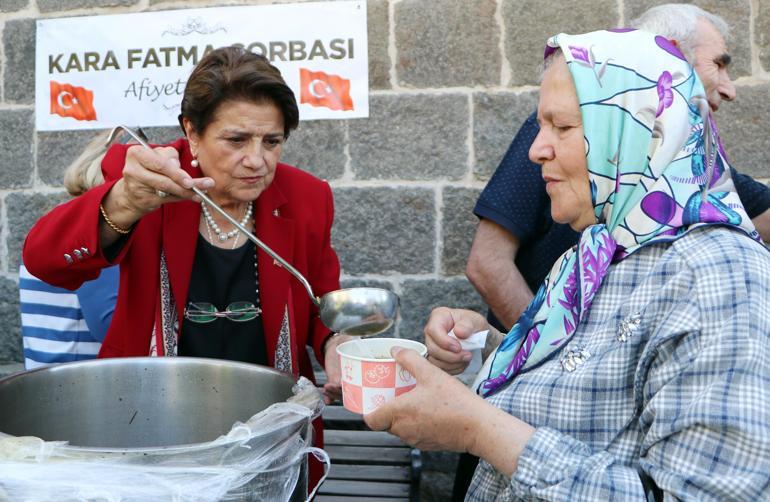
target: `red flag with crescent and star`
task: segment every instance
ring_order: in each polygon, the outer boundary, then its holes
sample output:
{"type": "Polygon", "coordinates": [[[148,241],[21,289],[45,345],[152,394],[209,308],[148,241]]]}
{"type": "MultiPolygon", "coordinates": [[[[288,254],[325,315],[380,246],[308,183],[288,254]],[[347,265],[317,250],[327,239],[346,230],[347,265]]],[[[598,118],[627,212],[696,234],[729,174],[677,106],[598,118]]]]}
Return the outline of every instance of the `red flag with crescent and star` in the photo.
{"type": "Polygon", "coordinates": [[[96,113],[93,103],[93,91],[80,87],[54,81],[50,81],[50,113],[85,121],[97,120],[96,113]]]}
{"type": "Polygon", "coordinates": [[[343,111],[354,110],[354,106],[353,101],[350,95],[350,80],[345,79],[340,76],[318,71],[314,72],[300,67],[300,103],[305,103],[317,107],[325,107],[334,110],[339,110],[343,111]]]}

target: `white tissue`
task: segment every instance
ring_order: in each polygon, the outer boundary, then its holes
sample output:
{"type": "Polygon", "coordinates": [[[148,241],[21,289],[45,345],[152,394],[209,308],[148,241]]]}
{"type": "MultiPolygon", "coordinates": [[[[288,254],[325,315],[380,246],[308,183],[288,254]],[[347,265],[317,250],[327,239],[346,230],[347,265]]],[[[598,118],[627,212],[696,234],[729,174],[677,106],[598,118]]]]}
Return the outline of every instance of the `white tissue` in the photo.
{"type": "Polygon", "coordinates": [[[448,334],[449,336],[458,340],[460,343],[462,349],[470,351],[477,349],[483,349],[486,343],[486,339],[490,330],[485,330],[481,331],[471,334],[468,338],[462,339],[458,339],[452,329],[448,334]]]}
{"type": "Polygon", "coordinates": [[[454,333],[452,329],[448,334],[451,337],[457,339],[460,343],[462,349],[472,352],[472,357],[468,365],[462,373],[462,375],[474,375],[479,371],[482,366],[482,349],[485,347],[486,341],[489,331],[487,330],[480,331],[472,334],[467,339],[459,339],[454,333]]]}

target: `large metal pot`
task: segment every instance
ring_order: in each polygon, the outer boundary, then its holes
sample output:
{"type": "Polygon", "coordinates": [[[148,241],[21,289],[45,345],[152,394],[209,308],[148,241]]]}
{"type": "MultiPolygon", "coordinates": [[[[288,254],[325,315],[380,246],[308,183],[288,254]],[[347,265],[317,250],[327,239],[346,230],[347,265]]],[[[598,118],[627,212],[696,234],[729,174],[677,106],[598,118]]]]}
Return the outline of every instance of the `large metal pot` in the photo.
{"type": "MultiPolygon", "coordinates": [[[[72,451],[91,451],[104,455],[141,451],[150,453],[170,448],[176,451],[183,447],[209,442],[228,432],[236,421],[243,422],[276,402],[283,402],[292,395],[293,379],[273,369],[245,363],[199,358],[115,358],[71,363],[30,371],[0,379],[0,432],[12,436],[35,436],[47,441],[68,441],[72,451]]],[[[303,468],[293,499],[303,500],[306,493],[306,468],[303,468]]],[[[310,424],[305,424],[301,437],[308,438],[310,424]]]]}

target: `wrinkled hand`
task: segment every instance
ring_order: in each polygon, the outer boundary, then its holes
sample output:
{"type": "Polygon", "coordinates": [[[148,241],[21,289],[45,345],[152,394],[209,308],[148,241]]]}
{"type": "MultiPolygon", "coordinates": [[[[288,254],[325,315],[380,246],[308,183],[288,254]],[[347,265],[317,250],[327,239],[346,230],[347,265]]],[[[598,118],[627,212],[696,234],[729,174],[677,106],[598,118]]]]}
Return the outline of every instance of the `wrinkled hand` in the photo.
{"type": "Polygon", "coordinates": [[[349,335],[338,334],[329,338],[324,349],[324,367],[327,378],[327,382],[322,389],[325,403],[330,404],[335,401],[342,399],[341,380],[341,366],[340,357],[336,351],[336,347],[341,344],[352,339],[349,335]]]}
{"type": "Polygon", "coordinates": [[[471,451],[475,444],[478,427],[484,424],[484,414],[492,406],[476,395],[455,378],[447,374],[423,359],[416,351],[396,347],[390,352],[398,363],[415,377],[417,384],[415,388],[380,407],[363,418],[372,430],[385,430],[399,437],[411,445],[427,450],[471,451]]]}
{"type": "Polygon", "coordinates": [[[138,218],[154,210],[164,203],[188,199],[197,200],[197,196],[190,190],[194,185],[202,190],[208,190],[214,186],[213,179],[206,177],[194,179],[180,167],[179,155],[176,149],[171,147],[159,147],[151,150],[139,145],[128,148],[121,180],[116,185],[111,192],[117,197],[121,198],[120,205],[131,209],[138,218]],[[161,198],[158,194],[159,190],[169,195],[161,198]]]}
{"type": "Polygon", "coordinates": [[[459,342],[446,334],[453,329],[457,339],[464,339],[476,332],[489,329],[489,325],[484,317],[476,312],[460,309],[451,309],[444,306],[433,310],[424,329],[425,342],[428,349],[428,360],[436,366],[451,374],[459,374],[467,367],[472,357],[471,351],[462,350],[459,342]]]}

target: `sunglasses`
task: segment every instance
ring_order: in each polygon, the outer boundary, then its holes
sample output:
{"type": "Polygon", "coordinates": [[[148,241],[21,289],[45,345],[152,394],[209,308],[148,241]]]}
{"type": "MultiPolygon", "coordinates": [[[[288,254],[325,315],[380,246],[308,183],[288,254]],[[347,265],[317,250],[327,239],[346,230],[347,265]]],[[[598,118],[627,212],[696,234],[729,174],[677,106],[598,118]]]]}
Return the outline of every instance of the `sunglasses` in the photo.
{"type": "Polygon", "coordinates": [[[209,323],[214,321],[218,318],[226,318],[235,322],[246,322],[254,319],[261,314],[261,309],[249,302],[234,302],[228,305],[225,310],[219,311],[216,306],[210,303],[200,302],[190,302],[184,313],[185,318],[196,323],[209,323]]]}

